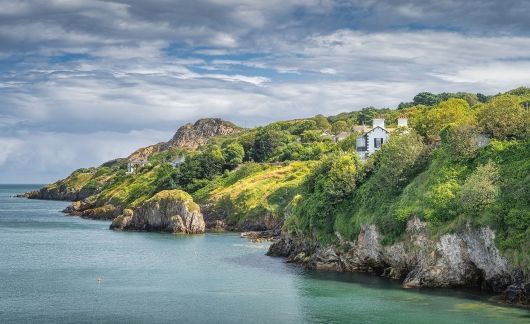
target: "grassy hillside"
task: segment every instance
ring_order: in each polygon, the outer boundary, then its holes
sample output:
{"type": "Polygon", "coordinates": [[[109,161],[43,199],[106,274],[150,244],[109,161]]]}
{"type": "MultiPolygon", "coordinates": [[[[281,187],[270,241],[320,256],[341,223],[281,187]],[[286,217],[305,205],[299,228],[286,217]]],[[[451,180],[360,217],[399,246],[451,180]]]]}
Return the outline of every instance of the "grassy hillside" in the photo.
{"type": "Polygon", "coordinates": [[[287,206],[297,193],[301,182],[314,166],[316,162],[292,162],[279,164],[258,164],[254,163],[246,164],[222,177],[215,180],[194,194],[196,200],[204,204],[211,204],[213,212],[226,215],[229,220],[237,224],[241,224],[245,221],[263,217],[266,213],[278,221],[284,217],[287,206]]]}
{"type": "MultiPolygon", "coordinates": [[[[265,217],[280,222],[286,217],[284,230],[312,236],[324,243],[336,239],[335,233],[354,239],[364,224],[376,224],[383,235],[383,244],[399,240],[404,231],[406,222],[413,215],[427,221],[433,235],[456,231],[465,226],[488,225],[496,231],[498,248],[514,263],[528,269],[530,262],[530,113],[524,108],[530,101],[530,88],[518,88],[503,94],[492,96],[467,93],[418,94],[412,101],[400,104],[398,109],[376,109],[372,107],[328,117],[320,115],[311,118],[276,122],[265,126],[207,138],[199,138],[203,144],[196,149],[189,146],[171,146],[149,156],[149,163],[132,174],[126,174],[126,160],[116,160],[95,168],[78,170],[67,178],[49,186],[49,190],[76,192],[84,191],[91,195],[84,201],[97,212],[97,207],[114,206],[119,210],[137,206],[162,190],[179,189],[188,192],[200,204],[234,224],[263,221],[265,217]],[[387,127],[395,127],[399,116],[409,117],[408,130],[395,132],[379,151],[364,162],[360,161],[355,149],[356,134],[352,127],[361,124],[370,125],[373,117],[384,117],[387,127]],[[186,162],[174,168],[169,162],[182,155],[186,155],[186,162]],[[336,143],[331,136],[349,131],[350,137],[336,143]]],[[[184,127],[191,134],[197,133],[191,124],[184,127]]],[[[183,142],[187,136],[175,137],[183,142]]],[[[203,119],[202,124],[212,124],[203,119]]]]}

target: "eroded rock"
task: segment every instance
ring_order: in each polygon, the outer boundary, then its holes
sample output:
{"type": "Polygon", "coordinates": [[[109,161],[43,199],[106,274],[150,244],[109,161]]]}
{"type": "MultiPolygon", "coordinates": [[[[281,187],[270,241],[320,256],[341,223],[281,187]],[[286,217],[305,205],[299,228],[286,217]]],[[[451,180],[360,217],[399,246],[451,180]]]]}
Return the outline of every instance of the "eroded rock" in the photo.
{"type": "Polygon", "coordinates": [[[203,233],[205,229],[205,223],[199,207],[193,200],[191,196],[185,192],[178,190],[166,190],[160,192],[133,210],[125,209],[122,215],[115,218],[110,229],[121,230],[156,231],[158,232],[181,233],[186,233],[190,234],[203,233]]]}
{"type": "Polygon", "coordinates": [[[478,287],[495,292],[502,292],[505,300],[512,303],[528,304],[528,292],[523,275],[514,276],[507,262],[500,254],[494,243],[495,233],[487,227],[475,228],[469,226],[459,233],[446,234],[436,239],[431,238],[425,223],[413,216],[408,223],[404,239],[389,246],[381,246],[378,231],[374,225],[364,226],[355,241],[346,240],[337,234],[337,240],[333,244],[322,246],[313,240],[298,235],[284,235],[270,247],[268,255],[287,257],[289,261],[298,262],[309,268],[322,270],[345,271],[374,271],[391,278],[402,279],[404,287],[478,287]]]}

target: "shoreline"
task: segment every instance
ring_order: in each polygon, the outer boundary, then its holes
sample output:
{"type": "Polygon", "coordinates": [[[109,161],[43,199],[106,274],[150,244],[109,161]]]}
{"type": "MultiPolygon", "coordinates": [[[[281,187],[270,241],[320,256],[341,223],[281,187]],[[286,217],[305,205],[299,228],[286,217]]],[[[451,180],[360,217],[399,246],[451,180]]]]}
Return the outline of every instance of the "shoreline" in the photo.
{"type": "MultiPolygon", "coordinates": [[[[216,233],[232,233],[255,243],[271,242],[272,243],[269,247],[266,256],[275,257],[282,257],[286,263],[291,263],[309,270],[320,272],[339,273],[343,273],[348,272],[353,273],[372,274],[375,276],[389,280],[403,283],[403,278],[394,278],[380,269],[372,269],[344,271],[325,265],[315,266],[310,264],[305,260],[291,256],[277,255],[271,252],[275,244],[279,243],[283,239],[280,230],[251,231],[247,231],[226,226],[222,228],[215,226],[206,228],[203,234],[216,233]]],[[[488,300],[493,304],[530,310],[530,305],[507,302],[505,297],[501,294],[496,293],[490,289],[484,289],[479,286],[466,286],[432,287],[427,286],[419,287],[409,287],[401,285],[403,289],[428,290],[442,290],[465,291],[467,290],[479,292],[488,296],[488,300]]],[[[23,198],[35,200],[72,202],[72,200],[58,199],[34,198],[30,198],[26,194],[20,194],[13,196],[16,198],[23,198]]],[[[84,217],[77,213],[68,212],[68,206],[65,210],[59,211],[66,215],[78,217],[84,219],[108,221],[111,219],[104,219],[88,217],[84,217]]],[[[172,233],[143,230],[128,230],[128,231],[152,233],[191,235],[183,233],[172,233]]]]}

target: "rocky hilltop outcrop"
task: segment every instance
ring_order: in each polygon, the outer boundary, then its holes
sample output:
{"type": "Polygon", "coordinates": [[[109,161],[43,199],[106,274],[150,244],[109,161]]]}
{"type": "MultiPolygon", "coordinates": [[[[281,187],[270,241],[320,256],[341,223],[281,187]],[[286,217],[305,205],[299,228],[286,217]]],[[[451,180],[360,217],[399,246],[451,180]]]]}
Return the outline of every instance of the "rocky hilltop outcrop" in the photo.
{"type": "Polygon", "coordinates": [[[241,131],[241,128],[230,122],[217,118],[198,119],[194,124],[189,123],[180,127],[174,135],[172,139],[167,142],[163,142],[139,149],[130,155],[127,159],[130,160],[144,160],[154,154],[171,148],[196,149],[201,145],[205,144],[212,137],[223,136],[235,134],[241,131]]]}
{"type": "Polygon", "coordinates": [[[166,190],[158,193],[133,210],[129,209],[125,209],[122,215],[115,218],[111,225],[110,229],[121,230],[154,231],[160,232],[179,233],[188,233],[190,234],[203,233],[205,229],[205,223],[199,207],[193,200],[189,194],[180,190],[166,190]]]}
{"type": "MultiPolygon", "coordinates": [[[[196,149],[201,145],[206,144],[211,137],[224,136],[238,133],[243,129],[230,122],[217,118],[208,118],[198,120],[193,124],[189,123],[184,125],[179,128],[171,140],[167,142],[163,142],[139,149],[134,152],[125,159],[120,158],[103,163],[100,167],[111,167],[117,165],[125,166],[127,161],[146,160],[152,155],[172,148],[191,149],[196,149]]],[[[68,177],[55,183],[46,186],[40,189],[20,195],[22,197],[33,199],[61,200],[74,201],[82,201],[91,196],[98,194],[101,190],[101,186],[86,186],[85,182],[79,180],[79,175],[87,174],[90,172],[79,172],[76,170],[68,177]]],[[[88,212],[85,213],[87,218],[99,218],[108,219],[111,214],[106,212],[105,215],[93,215],[88,212]]],[[[72,208],[73,214],[79,214],[79,210],[72,208]]],[[[96,168],[92,168],[92,173],[97,172],[96,168]]]]}
{"type": "Polygon", "coordinates": [[[519,272],[511,270],[507,262],[500,254],[494,243],[495,233],[487,227],[477,228],[468,227],[462,232],[443,235],[437,239],[431,239],[425,223],[413,217],[407,224],[406,238],[389,246],[383,246],[380,242],[380,235],[374,225],[365,226],[355,241],[346,240],[337,234],[337,241],[333,244],[323,246],[314,240],[300,236],[284,235],[269,248],[268,255],[287,257],[289,261],[302,264],[309,268],[322,270],[375,272],[387,277],[402,280],[404,287],[477,287],[498,293],[502,292],[505,300],[512,303],[528,304],[530,292],[526,290],[523,277],[519,272]]]}
{"type": "Polygon", "coordinates": [[[208,118],[206,119],[200,119],[193,124],[189,123],[179,128],[178,130],[172,139],[163,145],[165,147],[174,147],[195,149],[207,142],[210,137],[223,136],[234,134],[240,132],[241,128],[230,122],[217,118],[208,118]]]}

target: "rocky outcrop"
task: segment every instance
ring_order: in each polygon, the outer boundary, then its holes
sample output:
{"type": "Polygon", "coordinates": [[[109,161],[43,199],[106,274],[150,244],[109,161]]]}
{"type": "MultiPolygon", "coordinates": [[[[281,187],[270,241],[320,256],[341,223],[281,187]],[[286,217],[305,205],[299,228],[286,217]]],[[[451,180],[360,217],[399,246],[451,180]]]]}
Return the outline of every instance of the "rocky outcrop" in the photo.
{"type": "Polygon", "coordinates": [[[279,229],[275,230],[259,231],[251,231],[243,232],[239,235],[243,238],[246,238],[253,242],[262,242],[271,241],[279,237],[280,233],[279,229]]]}
{"type": "Polygon", "coordinates": [[[182,233],[187,233],[192,234],[204,232],[205,228],[204,220],[198,205],[194,203],[192,197],[185,192],[178,190],[166,190],[158,193],[135,209],[125,209],[122,214],[114,219],[110,228],[117,230],[158,231],[156,232],[182,233]]]}
{"type": "Polygon", "coordinates": [[[121,208],[109,204],[107,204],[102,206],[88,209],[80,211],[80,212],[75,214],[83,218],[101,220],[112,220],[116,218],[121,212],[121,208]]]}
{"type": "Polygon", "coordinates": [[[141,148],[135,151],[127,157],[128,162],[129,161],[142,161],[146,160],[151,156],[162,151],[165,143],[158,143],[156,144],[141,148]]]}
{"type": "Polygon", "coordinates": [[[223,136],[235,134],[241,131],[241,128],[230,122],[217,118],[210,118],[206,119],[200,119],[193,124],[189,123],[180,127],[174,135],[172,139],[167,142],[162,142],[143,148],[141,148],[131,154],[127,159],[128,161],[141,160],[145,160],[152,155],[166,150],[170,148],[195,149],[204,144],[212,137],[223,136]]]}
{"type": "Polygon", "coordinates": [[[56,186],[50,185],[34,191],[28,192],[19,196],[20,197],[24,197],[30,199],[57,200],[74,201],[82,200],[98,192],[98,188],[88,188],[74,189],[67,186],[56,186]]]}
{"type": "Polygon", "coordinates": [[[348,241],[338,235],[335,243],[323,246],[305,237],[286,235],[269,247],[268,255],[287,257],[289,261],[303,264],[308,268],[338,271],[360,271],[375,272],[387,277],[403,280],[403,287],[476,287],[503,294],[505,300],[528,305],[528,291],[522,275],[516,277],[494,244],[495,233],[487,227],[477,228],[468,227],[459,233],[446,234],[434,240],[429,234],[426,225],[417,218],[413,218],[408,222],[405,238],[399,242],[384,247],[380,243],[379,234],[375,226],[369,225],[363,228],[355,241],[348,241]]]}
{"type": "Polygon", "coordinates": [[[232,123],[218,118],[208,118],[206,119],[200,119],[193,124],[187,124],[179,128],[173,138],[168,142],[163,144],[163,148],[172,147],[195,149],[207,142],[210,137],[223,136],[234,134],[240,132],[242,129],[232,123]]]}
{"type": "Polygon", "coordinates": [[[233,221],[223,209],[215,208],[213,204],[209,203],[201,204],[201,209],[203,213],[207,229],[211,231],[221,231],[226,230],[230,231],[253,232],[263,232],[274,231],[279,237],[279,232],[283,221],[281,218],[275,217],[269,212],[265,211],[259,214],[246,218],[243,222],[237,223],[233,221]]]}

